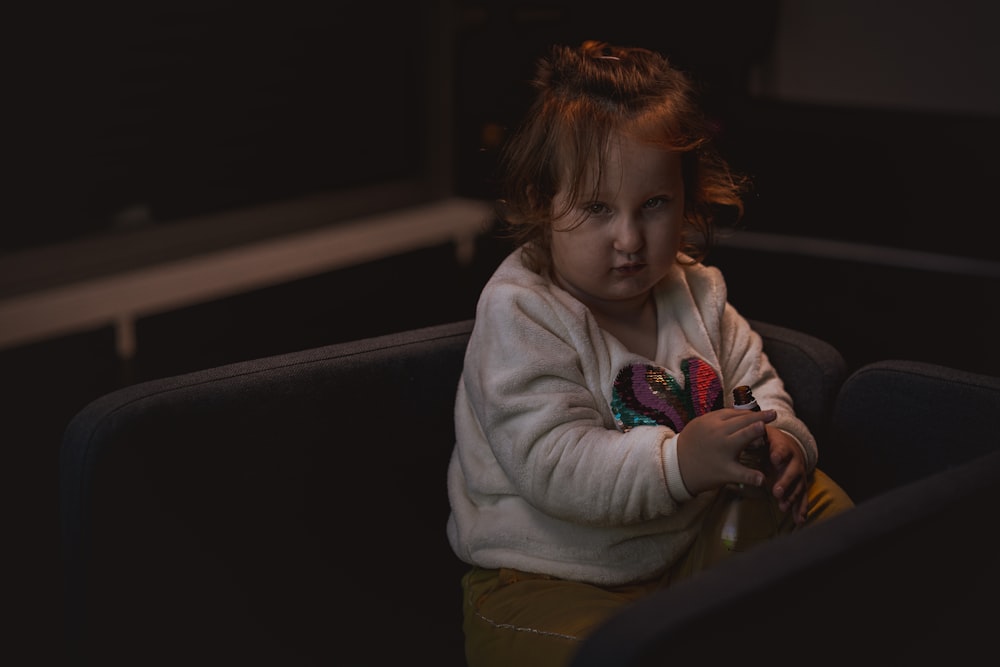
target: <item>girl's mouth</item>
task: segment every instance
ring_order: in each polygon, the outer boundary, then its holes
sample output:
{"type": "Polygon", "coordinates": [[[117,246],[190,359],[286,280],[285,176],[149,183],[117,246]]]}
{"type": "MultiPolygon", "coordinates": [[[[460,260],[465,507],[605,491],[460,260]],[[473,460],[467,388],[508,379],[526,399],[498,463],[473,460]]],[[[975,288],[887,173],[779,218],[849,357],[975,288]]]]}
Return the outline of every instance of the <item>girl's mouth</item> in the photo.
{"type": "Polygon", "coordinates": [[[623,275],[631,275],[636,273],[640,271],[645,268],[645,264],[639,263],[633,263],[615,267],[614,270],[616,272],[623,275]]]}

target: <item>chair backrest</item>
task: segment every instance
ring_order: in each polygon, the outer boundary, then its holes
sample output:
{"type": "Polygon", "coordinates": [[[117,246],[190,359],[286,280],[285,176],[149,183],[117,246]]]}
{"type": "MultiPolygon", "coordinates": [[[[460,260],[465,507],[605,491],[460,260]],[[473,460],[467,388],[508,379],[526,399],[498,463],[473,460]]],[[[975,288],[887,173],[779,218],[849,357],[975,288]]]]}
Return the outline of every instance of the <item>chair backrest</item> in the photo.
{"type": "MultiPolygon", "coordinates": [[[[192,653],[223,663],[391,664],[410,655],[440,665],[464,665],[459,579],[466,568],[451,552],[443,530],[447,516],[446,471],[453,443],[453,399],[473,323],[469,320],[239,363],[133,385],[99,398],[80,411],[65,430],[60,457],[62,530],[67,577],[67,625],[71,657],[99,664],[176,664],[192,653]]],[[[843,377],[844,360],[832,346],[800,332],[754,321],[803,418],[815,429],[826,428],[835,391],[843,377]]]]}
{"type": "Polygon", "coordinates": [[[62,532],[67,571],[68,636],[71,657],[94,664],[185,664],[192,653],[219,664],[367,664],[405,648],[435,664],[453,664],[462,659],[460,587],[461,564],[451,554],[444,531],[447,506],[445,472],[453,440],[453,399],[472,322],[461,322],[234,364],[130,386],[100,398],[84,408],[67,427],[60,452],[62,532]],[[452,579],[441,587],[438,572],[450,570],[452,579]]]}
{"type": "Polygon", "coordinates": [[[1000,378],[923,362],[899,360],[886,360],[868,364],[856,370],[847,378],[835,404],[833,417],[835,446],[831,448],[831,463],[839,481],[856,500],[862,500],[937,472],[956,466],[1000,448],[1000,435],[991,417],[1000,415],[1000,378]]]}

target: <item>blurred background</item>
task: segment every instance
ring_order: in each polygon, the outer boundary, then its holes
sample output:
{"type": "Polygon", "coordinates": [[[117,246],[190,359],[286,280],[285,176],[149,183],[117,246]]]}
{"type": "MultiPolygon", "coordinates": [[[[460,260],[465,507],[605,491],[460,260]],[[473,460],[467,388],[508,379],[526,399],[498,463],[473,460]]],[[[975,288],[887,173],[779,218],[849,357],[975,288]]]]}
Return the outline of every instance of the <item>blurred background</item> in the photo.
{"type": "Polygon", "coordinates": [[[1000,6],[986,0],[608,2],[439,0],[426,3],[175,2],[117,3],[106,1],[9,9],[5,88],[6,213],[0,228],[0,403],[12,546],[18,562],[14,608],[38,662],[49,664],[59,642],[57,463],[59,439],[69,419],[90,400],[126,384],[266,355],[472,317],[479,288],[509,248],[490,232],[497,149],[527,108],[535,61],[553,44],[597,39],[660,50],[695,79],[724,155],[755,182],[743,221],[725,233],[707,261],[726,272],[731,300],[744,315],[807,331],[839,347],[851,369],[878,359],[905,357],[1000,376],[996,193],[1000,175],[1000,47],[994,38],[1000,6]],[[220,287],[165,297],[156,287],[193,262],[220,279],[220,287]],[[130,289],[128,309],[100,301],[130,289]],[[421,235],[436,225],[452,232],[421,235]]]}

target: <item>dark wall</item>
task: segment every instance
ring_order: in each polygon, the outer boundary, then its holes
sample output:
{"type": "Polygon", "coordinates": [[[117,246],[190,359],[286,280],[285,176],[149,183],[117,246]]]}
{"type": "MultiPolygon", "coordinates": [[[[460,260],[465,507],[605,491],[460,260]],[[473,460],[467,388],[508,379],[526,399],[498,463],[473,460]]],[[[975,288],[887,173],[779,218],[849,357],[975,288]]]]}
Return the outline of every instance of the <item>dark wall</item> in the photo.
{"type": "Polygon", "coordinates": [[[389,15],[378,3],[243,3],[230,0],[162,0],[140,3],[101,1],[90,3],[60,3],[61,7],[27,5],[16,10],[12,43],[18,63],[7,97],[17,143],[18,189],[12,192],[17,218],[0,228],[0,253],[118,231],[143,224],[156,224],[319,193],[342,191],[427,174],[428,102],[434,94],[428,67],[440,35],[432,4],[400,2],[389,15]]]}

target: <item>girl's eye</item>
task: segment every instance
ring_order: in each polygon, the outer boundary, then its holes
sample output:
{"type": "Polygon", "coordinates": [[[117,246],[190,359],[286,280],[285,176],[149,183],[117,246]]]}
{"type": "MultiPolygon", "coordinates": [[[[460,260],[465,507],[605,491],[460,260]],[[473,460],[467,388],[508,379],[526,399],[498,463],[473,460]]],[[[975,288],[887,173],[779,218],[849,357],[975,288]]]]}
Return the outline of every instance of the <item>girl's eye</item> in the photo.
{"type": "Polygon", "coordinates": [[[643,203],[643,208],[647,209],[651,209],[659,207],[665,204],[667,200],[663,197],[654,197],[647,200],[643,203]]]}
{"type": "Polygon", "coordinates": [[[584,210],[589,214],[594,215],[598,215],[606,212],[610,210],[606,205],[600,202],[592,202],[584,206],[584,210]]]}

